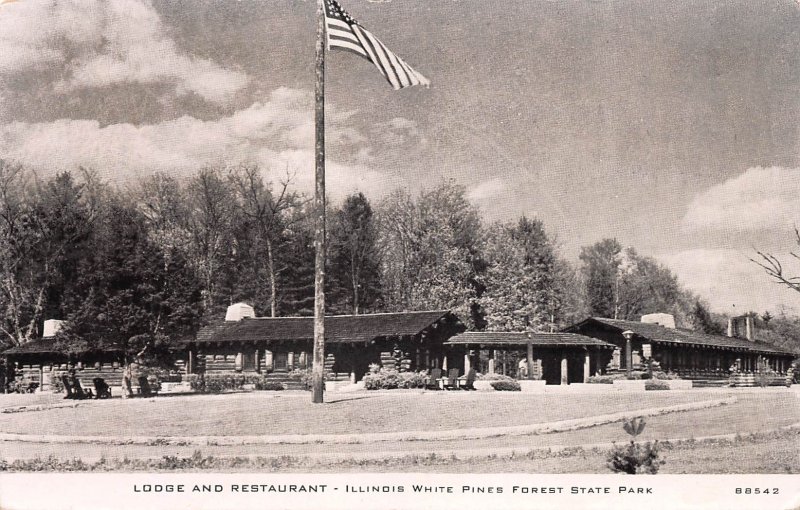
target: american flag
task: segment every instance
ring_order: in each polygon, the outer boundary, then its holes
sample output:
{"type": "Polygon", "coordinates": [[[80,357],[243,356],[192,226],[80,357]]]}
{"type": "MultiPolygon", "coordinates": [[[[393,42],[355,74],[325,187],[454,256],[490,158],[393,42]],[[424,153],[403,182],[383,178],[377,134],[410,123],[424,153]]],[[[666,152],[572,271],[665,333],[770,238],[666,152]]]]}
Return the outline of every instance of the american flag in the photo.
{"type": "Polygon", "coordinates": [[[354,19],[334,0],[325,0],[325,14],[328,49],[337,48],[353,52],[372,62],[392,86],[396,90],[415,85],[430,86],[430,81],[410,66],[399,57],[393,53],[371,33],[364,28],[354,19]]]}

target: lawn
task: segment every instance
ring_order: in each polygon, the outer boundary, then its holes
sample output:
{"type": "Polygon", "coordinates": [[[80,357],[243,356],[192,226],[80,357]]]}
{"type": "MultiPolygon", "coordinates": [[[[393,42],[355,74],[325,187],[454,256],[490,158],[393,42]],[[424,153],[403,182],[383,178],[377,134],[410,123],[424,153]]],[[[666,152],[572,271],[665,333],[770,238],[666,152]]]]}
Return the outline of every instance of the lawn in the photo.
{"type": "MultiPolygon", "coordinates": [[[[314,405],[306,393],[287,394],[263,392],[224,395],[205,395],[124,400],[88,401],[76,407],[33,412],[0,414],[0,431],[29,434],[136,436],[243,435],[382,432],[418,430],[438,430],[532,424],[721,398],[727,394],[706,391],[676,392],[663,391],[642,393],[577,394],[467,393],[434,392],[412,393],[408,392],[330,396],[325,405],[314,405]]],[[[787,395],[797,401],[789,391],[782,393],[764,393],[772,400],[774,395],[787,395]]]]}
{"type": "MultiPolygon", "coordinates": [[[[119,400],[86,402],[75,408],[0,414],[0,431],[34,434],[173,436],[177,435],[244,435],[297,433],[327,433],[425,430],[514,425],[545,422],[735,396],[738,402],[719,407],[649,417],[641,440],[684,438],[765,431],[800,422],[800,400],[794,391],[701,390],[686,392],[659,392],[588,395],[570,394],[474,393],[412,393],[408,392],[329,396],[327,405],[311,405],[307,394],[258,393],[212,396],[159,397],[153,399],[119,400]]],[[[503,436],[470,440],[432,441],[401,441],[364,444],[239,445],[235,446],[63,444],[0,442],[0,457],[7,460],[54,456],[60,459],[158,459],[166,455],[186,457],[201,449],[203,455],[226,457],[287,456],[301,458],[296,470],[335,471],[335,467],[390,470],[419,464],[418,460],[380,462],[363,459],[364,454],[394,457],[409,455],[422,458],[427,456],[474,455],[479,459],[472,462],[452,461],[444,470],[450,471],[605,472],[604,455],[590,450],[558,460],[536,455],[518,459],[490,460],[492,454],[508,455],[511,450],[525,453],[533,449],[617,442],[628,440],[619,422],[580,430],[530,436],[503,436]]],[[[763,442],[758,448],[746,443],[722,448],[700,445],[696,448],[682,447],[668,455],[677,455],[666,472],[761,472],[771,465],[771,473],[793,467],[799,447],[797,433],[763,442]]],[[[441,470],[434,461],[426,469],[441,470]]],[[[13,405],[24,405],[25,401],[16,398],[13,405]]],[[[10,407],[4,400],[0,407],[10,407]]]]}

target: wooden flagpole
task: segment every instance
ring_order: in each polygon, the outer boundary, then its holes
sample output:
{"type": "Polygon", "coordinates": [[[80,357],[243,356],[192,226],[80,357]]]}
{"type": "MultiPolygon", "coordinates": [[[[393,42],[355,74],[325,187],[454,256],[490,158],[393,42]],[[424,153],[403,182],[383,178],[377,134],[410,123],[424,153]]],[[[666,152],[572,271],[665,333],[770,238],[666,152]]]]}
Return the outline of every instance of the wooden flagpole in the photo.
{"type": "Polygon", "coordinates": [[[313,359],[312,368],[312,403],[323,403],[324,395],[325,329],[324,325],[325,307],[324,282],[325,272],[325,236],[326,232],[325,219],[326,208],[325,187],[324,85],[325,57],[325,23],[324,0],[317,0],[317,21],[315,106],[315,196],[314,201],[315,223],[315,289],[313,359]]]}

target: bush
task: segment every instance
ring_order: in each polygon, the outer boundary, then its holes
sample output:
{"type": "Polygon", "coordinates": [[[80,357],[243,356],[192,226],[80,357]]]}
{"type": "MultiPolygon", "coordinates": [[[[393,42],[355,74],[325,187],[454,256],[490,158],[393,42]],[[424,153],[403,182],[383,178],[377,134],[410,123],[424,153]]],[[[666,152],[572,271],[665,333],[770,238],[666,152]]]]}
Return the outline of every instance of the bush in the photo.
{"type": "Polygon", "coordinates": [[[65,393],[65,388],[62,379],[63,376],[68,374],[64,371],[53,371],[51,377],[50,386],[51,392],[56,393],[65,393]]]}
{"type": "Polygon", "coordinates": [[[37,388],[39,384],[33,382],[26,377],[22,377],[13,380],[7,383],[7,389],[9,393],[29,393],[33,391],[37,388]]]}
{"type": "Polygon", "coordinates": [[[491,381],[490,385],[497,391],[521,391],[521,385],[516,380],[510,379],[512,380],[499,380],[491,381]]]}
{"type": "Polygon", "coordinates": [[[636,444],[632,439],[629,444],[625,446],[621,446],[615,445],[609,454],[607,460],[607,464],[610,469],[616,473],[635,474],[656,474],[660,467],[666,462],[658,459],[659,451],[659,447],[658,440],[652,443],[636,444]]]}
{"type": "Polygon", "coordinates": [[[241,390],[245,384],[254,382],[253,377],[247,377],[242,374],[190,374],[187,378],[191,388],[195,391],[203,393],[221,393],[225,391],[236,390],[241,390]]]}
{"type": "Polygon", "coordinates": [[[261,378],[255,382],[255,389],[262,391],[280,391],[285,390],[284,384],[277,382],[271,381],[261,378]]]}
{"type": "Polygon", "coordinates": [[[364,378],[364,382],[365,388],[369,390],[386,389],[394,389],[398,388],[401,382],[400,375],[398,370],[381,368],[378,372],[366,374],[364,378]]]}
{"type": "MultiPolygon", "coordinates": [[[[310,390],[312,385],[312,369],[308,368],[303,369],[294,369],[287,374],[288,378],[301,382],[306,390],[310,390]]],[[[324,375],[322,380],[325,380],[324,375]]]]}
{"type": "Polygon", "coordinates": [[[645,386],[645,390],[670,390],[669,384],[661,380],[654,379],[646,381],[645,386]]]}
{"type": "Polygon", "coordinates": [[[673,372],[668,372],[658,371],[653,373],[653,379],[662,380],[681,380],[682,378],[677,374],[673,372]]]}
{"type": "Polygon", "coordinates": [[[607,375],[591,376],[587,379],[586,383],[597,384],[613,384],[613,380],[625,380],[626,376],[623,374],[614,374],[612,375],[607,375]]]}
{"type": "Polygon", "coordinates": [[[399,374],[399,385],[398,387],[407,389],[416,388],[423,388],[426,386],[427,376],[426,372],[404,372],[399,374]]]}
{"type": "Polygon", "coordinates": [[[515,379],[511,377],[504,375],[495,373],[493,374],[478,374],[476,378],[479,380],[488,381],[514,381],[515,379]]]}

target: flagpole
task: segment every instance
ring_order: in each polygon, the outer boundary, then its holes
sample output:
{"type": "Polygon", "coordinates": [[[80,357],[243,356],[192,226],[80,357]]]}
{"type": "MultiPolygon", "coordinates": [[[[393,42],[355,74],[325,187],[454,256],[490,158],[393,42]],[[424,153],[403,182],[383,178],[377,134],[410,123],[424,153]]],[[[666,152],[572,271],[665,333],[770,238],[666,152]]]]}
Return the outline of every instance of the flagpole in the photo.
{"type": "Polygon", "coordinates": [[[315,233],[314,237],[315,253],[315,285],[313,354],[312,373],[312,403],[323,403],[324,386],[325,330],[324,326],[325,306],[324,284],[325,266],[325,153],[324,120],[325,23],[324,0],[317,0],[317,34],[315,67],[316,73],[315,96],[315,195],[314,199],[315,233]]]}

